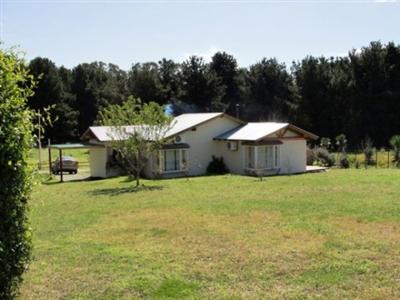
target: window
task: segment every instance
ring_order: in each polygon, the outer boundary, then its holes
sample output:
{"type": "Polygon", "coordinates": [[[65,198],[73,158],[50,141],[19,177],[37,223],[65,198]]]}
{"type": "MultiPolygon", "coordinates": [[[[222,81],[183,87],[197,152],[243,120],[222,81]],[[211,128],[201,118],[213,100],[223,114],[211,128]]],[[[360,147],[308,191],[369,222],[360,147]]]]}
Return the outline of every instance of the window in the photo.
{"type": "Polygon", "coordinates": [[[188,160],[187,155],[187,150],[185,149],[170,149],[168,150],[162,150],[160,151],[159,160],[159,168],[161,172],[176,172],[183,171],[187,169],[188,160]]]}
{"type": "Polygon", "coordinates": [[[249,168],[254,168],[254,161],[255,157],[254,152],[255,154],[255,148],[253,147],[247,147],[246,156],[246,167],[249,168]]]}
{"type": "Polygon", "coordinates": [[[248,146],[246,150],[245,157],[245,167],[252,169],[270,169],[279,168],[280,163],[279,160],[279,156],[280,146],[248,146]]]}
{"type": "Polygon", "coordinates": [[[233,151],[237,151],[238,149],[238,142],[236,141],[229,141],[231,142],[227,142],[227,146],[228,150],[233,151]]]}

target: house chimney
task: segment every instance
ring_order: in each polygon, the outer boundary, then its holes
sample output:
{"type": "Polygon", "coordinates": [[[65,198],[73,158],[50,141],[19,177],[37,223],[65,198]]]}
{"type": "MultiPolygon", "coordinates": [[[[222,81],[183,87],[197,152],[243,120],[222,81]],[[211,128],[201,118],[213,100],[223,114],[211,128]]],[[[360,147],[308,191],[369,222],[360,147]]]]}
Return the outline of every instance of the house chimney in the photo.
{"type": "Polygon", "coordinates": [[[239,120],[240,114],[240,105],[238,102],[236,105],[236,118],[238,118],[239,120]]]}

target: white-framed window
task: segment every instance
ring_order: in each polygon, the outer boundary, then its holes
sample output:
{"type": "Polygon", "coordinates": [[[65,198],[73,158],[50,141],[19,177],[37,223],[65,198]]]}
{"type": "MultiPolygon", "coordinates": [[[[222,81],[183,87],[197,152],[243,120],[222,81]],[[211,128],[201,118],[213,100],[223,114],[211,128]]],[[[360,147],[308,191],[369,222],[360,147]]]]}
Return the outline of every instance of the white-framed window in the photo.
{"type": "Polygon", "coordinates": [[[227,141],[227,146],[228,150],[233,151],[237,151],[238,149],[238,142],[236,141],[229,141],[228,143],[227,141]]]}
{"type": "Polygon", "coordinates": [[[188,164],[188,154],[186,149],[166,149],[164,150],[160,150],[159,153],[159,170],[163,173],[174,172],[178,172],[187,170],[188,164]]]}
{"type": "Polygon", "coordinates": [[[275,169],[280,167],[280,147],[275,145],[272,146],[269,145],[265,146],[247,146],[245,154],[245,168],[254,169],[275,169]]]}

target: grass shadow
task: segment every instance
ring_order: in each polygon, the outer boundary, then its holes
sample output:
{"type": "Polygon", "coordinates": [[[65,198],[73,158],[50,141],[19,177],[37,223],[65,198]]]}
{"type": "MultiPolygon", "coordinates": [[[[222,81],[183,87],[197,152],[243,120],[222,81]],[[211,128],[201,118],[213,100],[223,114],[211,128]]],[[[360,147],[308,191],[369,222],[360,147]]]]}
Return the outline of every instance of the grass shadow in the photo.
{"type": "Polygon", "coordinates": [[[74,182],[74,183],[90,181],[99,180],[99,179],[88,176],[88,177],[73,179],[66,179],[62,182],[57,178],[55,177],[49,178],[41,182],[41,184],[46,185],[52,185],[64,183],[69,183],[74,182]]]}
{"type": "Polygon", "coordinates": [[[165,187],[159,186],[151,186],[139,185],[141,186],[129,187],[111,188],[101,189],[97,189],[89,192],[91,195],[96,196],[103,195],[116,196],[121,194],[130,193],[135,193],[143,191],[150,191],[161,190],[165,187]]]}

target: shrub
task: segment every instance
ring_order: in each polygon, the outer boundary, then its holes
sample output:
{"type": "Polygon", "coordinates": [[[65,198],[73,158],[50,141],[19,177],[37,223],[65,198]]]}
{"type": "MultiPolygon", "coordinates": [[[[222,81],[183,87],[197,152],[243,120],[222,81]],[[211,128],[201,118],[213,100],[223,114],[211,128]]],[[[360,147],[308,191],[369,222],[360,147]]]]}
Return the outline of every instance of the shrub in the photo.
{"type": "Polygon", "coordinates": [[[364,155],[364,164],[367,165],[373,165],[374,163],[373,154],[374,156],[374,150],[372,141],[368,136],[362,144],[362,147],[364,155]]]}
{"type": "Polygon", "coordinates": [[[320,147],[324,148],[328,150],[331,148],[331,141],[329,137],[322,137],[320,141],[320,147]]]}
{"type": "Polygon", "coordinates": [[[315,161],[316,158],[313,150],[307,147],[306,152],[306,161],[307,165],[313,165],[315,161]]]}
{"type": "Polygon", "coordinates": [[[400,135],[394,135],[390,140],[390,145],[392,146],[393,150],[393,162],[394,162],[396,166],[400,166],[400,135]]]}
{"type": "Polygon", "coordinates": [[[22,279],[22,275],[29,261],[31,247],[27,222],[26,210],[31,188],[31,175],[28,168],[27,161],[28,152],[33,143],[31,132],[33,130],[31,121],[32,113],[26,108],[27,98],[32,95],[33,81],[32,77],[28,75],[22,59],[13,53],[0,50],[0,173],[0,299],[12,299],[17,295],[18,287],[22,279]]]}
{"type": "Polygon", "coordinates": [[[349,168],[350,166],[350,162],[346,154],[344,153],[342,154],[341,155],[339,159],[339,167],[342,168],[349,168]]]}
{"type": "Polygon", "coordinates": [[[223,160],[223,157],[217,158],[219,157],[212,156],[212,160],[209,164],[207,168],[207,173],[210,174],[225,174],[229,172],[223,160]]]}
{"type": "Polygon", "coordinates": [[[319,164],[323,166],[330,167],[334,165],[335,161],[334,156],[330,154],[328,150],[324,148],[319,147],[314,149],[314,154],[316,159],[316,163],[319,164]]]}
{"type": "Polygon", "coordinates": [[[343,134],[341,134],[336,137],[336,145],[339,152],[346,152],[347,142],[346,136],[343,134]]]}

